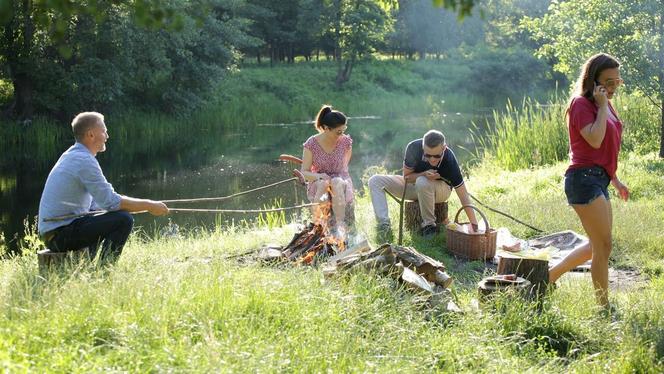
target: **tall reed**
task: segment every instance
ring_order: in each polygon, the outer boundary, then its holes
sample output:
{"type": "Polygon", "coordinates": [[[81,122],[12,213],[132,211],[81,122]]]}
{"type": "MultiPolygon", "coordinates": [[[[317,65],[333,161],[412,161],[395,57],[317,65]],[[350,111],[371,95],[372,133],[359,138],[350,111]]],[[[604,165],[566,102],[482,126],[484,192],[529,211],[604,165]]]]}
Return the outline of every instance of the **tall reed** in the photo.
{"type": "MultiPolygon", "coordinates": [[[[509,170],[514,170],[552,164],[567,159],[569,144],[565,114],[567,101],[554,98],[545,105],[526,98],[518,109],[509,101],[504,111],[494,111],[492,119],[487,121],[487,129],[481,134],[477,126],[473,134],[475,140],[480,146],[477,152],[478,159],[491,159],[500,166],[509,170]]],[[[637,95],[620,95],[612,103],[623,123],[622,149],[623,153],[633,152],[644,154],[656,151],[659,144],[659,110],[645,98],[637,95]]]]}
{"type": "Polygon", "coordinates": [[[493,125],[488,119],[486,133],[482,136],[478,136],[476,132],[474,136],[480,147],[478,151],[480,158],[486,158],[494,160],[500,166],[509,170],[514,170],[553,163],[567,158],[568,143],[564,119],[564,104],[551,102],[543,105],[529,99],[524,99],[519,109],[509,101],[504,112],[494,111],[492,117],[493,125]]]}

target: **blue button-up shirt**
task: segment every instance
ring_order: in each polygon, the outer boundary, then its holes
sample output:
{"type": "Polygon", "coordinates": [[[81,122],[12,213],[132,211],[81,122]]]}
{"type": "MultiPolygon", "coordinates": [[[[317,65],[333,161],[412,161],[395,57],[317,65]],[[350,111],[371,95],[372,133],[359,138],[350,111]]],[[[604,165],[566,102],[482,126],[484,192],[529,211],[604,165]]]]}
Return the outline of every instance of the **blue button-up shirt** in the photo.
{"type": "Polygon", "coordinates": [[[69,225],[75,218],[63,220],[45,222],[44,219],[73,214],[80,214],[99,208],[111,211],[119,210],[122,196],[115,192],[111,184],[107,181],[95,156],[82,144],[77,142],[62,154],[49,174],[40,200],[38,228],[40,236],[59,227],[69,225]]]}

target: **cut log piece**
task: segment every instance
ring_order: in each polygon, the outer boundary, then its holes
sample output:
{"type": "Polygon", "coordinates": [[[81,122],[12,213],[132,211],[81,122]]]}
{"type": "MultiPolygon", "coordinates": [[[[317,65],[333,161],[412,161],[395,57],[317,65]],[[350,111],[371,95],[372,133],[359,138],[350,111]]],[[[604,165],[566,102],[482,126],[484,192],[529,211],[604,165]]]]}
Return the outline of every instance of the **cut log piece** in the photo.
{"type": "Polygon", "coordinates": [[[523,278],[518,277],[514,283],[510,284],[504,284],[492,282],[490,278],[486,278],[478,283],[478,291],[480,295],[483,299],[497,292],[515,291],[525,296],[530,296],[532,286],[531,282],[523,278]]]}
{"type": "Polygon", "coordinates": [[[515,274],[528,280],[529,280],[532,285],[531,292],[534,296],[545,294],[549,281],[549,270],[548,261],[536,259],[523,258],[516,256],[500,256],[497,270],[497,274],[501,275],[508,274],[515,274]]]}
{"type": "MultiPolygon", "coordinates": [[[[420,229],[422,223],[422,219],[418,201],[406,201],[404,206],[405,226],[408,230],[415,231],[420,229]]],[[[436,220],[436,224],[439,225],[443,224],[443,222],[447,220],[448,216],[448,205],[446,201],[441,203],[436,203],[434,208],[436,220]]]]}
{"type": "Polygon", "coordinates": [[[42,276],[46,276],[50,271],[61,270],[67,265],[72,265],[80,263],[82,261],[90,261],[89,250],[87,246],[79,250],[63,252],[54,252],[47,248],[47,249],[42,250],[37,253],[39,270],[42,276]]]}

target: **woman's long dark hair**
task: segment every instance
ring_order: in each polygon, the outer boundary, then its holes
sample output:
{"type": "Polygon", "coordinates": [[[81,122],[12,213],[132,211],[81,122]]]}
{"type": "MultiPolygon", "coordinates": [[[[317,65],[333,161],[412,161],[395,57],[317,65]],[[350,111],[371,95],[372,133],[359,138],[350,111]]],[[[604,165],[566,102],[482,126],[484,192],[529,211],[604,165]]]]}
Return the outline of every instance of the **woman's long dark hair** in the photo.
{"type": "Polygon", "coordinates": [[[332,109],[332,107],[328,105],[323,105],[318,114],[315,121],[314,125],[316,129],[320,132],[324,132],[326,127],[332,129],[345,125],[347,122],[347,118],[344,113],[332,109]]]}
{"type": "Polygon", "coordinates": [[[593,102],[595,101],[593,93],[595,88],[596,82],[600,75],[604,70],[621,67],[619,61],[614,57],[604,53],[599,53],[589,58],[583,65],[578,79],[575,85],[575,88],[567,105],[566,116],[568,115],[574,98],[578,96],[582,96],[593,102]]]}

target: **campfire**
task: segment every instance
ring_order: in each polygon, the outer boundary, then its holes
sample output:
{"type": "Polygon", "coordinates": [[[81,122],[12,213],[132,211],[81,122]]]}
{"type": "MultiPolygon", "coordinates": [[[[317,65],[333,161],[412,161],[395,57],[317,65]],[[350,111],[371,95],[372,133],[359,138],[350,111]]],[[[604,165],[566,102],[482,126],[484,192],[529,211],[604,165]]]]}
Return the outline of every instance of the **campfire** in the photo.
{"type": "Polygon", "coordinates": [[[305,229],[295,234],[294,238],[283,249],[282,254],[286,259],[300,263],[307,264],[312,264],[317,259],[333,256],[341,252],[345,249],[344,241],[329,234],[329,230],[323,225],[319,223],[310,223],[305,229]]]}
{"type": "Polygon", "coordinates": [[[274,247],[269,248],[263,251],[260,257],[264,259],[285,259],[296,263],[309,265],[317,263],[322,259],[325,259],[343,252],[346,248],[346,232],[342,230],[338,230],[334,235],[330,229],[331,213],[331,199],[332,193],[330,189],[321,199],[321,204],[314,208],[313,214],[315,222],[310,223],[303,229],[294,235],[293,240],[280,250],[274,247]]]}
{"type": "MultiPolygon", "coordinates": [[[[425,292],[431,302],[440,302],[442,295],[450,294],[448,289],[454,280],[446,273],[445,266],[440,262],[420,253],[416,249],[387,244],[372,249],[366,240],[361,240],[347,248],[347,233],[338,231],[333,234],[330,229],[331,193],[327,192],[325,203],[320,205],[314,213],[314,217],[319,217],[316,222],[310,223],[294,235],[293,239],[285,246],[271,246],[263,248],[258,254],[258,258],[266,262],[289,262],[302,265],[322,265],[324,276],[332,276],[351,269],[365,269],[394,279],[419,292],[425,292]]],[[[458,309],[452,301],[448,305],[449,311],[458,309]]]]}

